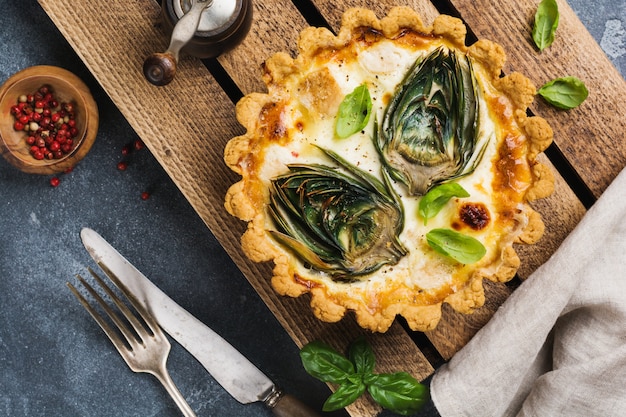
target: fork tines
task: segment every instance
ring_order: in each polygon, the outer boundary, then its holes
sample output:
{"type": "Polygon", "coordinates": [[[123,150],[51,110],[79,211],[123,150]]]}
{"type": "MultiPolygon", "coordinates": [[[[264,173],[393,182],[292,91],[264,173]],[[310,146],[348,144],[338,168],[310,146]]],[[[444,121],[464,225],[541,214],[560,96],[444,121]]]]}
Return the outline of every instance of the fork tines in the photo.
{"type": "Polygon", "coordinates": [[[69,281],[67,285],[83,306],[96,321],[116,347],[121,354],[123,349],[134,349],[143,342],[142,334],[149,330],[152,336],[160,334],[161,330],[155,320],[146,311],[137,299],[105,265],[99,263],[100,267],[110,279],[120,290],[144,321],[145,325],[141,323],[130,309],[93,269],[87,268],[93,278],[115,304],[127,321],[132,327],[132,331],[115,311],[81,275],[77,274],[77,279],[102,308],[117,327],[126,339],[127,345],[123,341],[109,323],[69,281]]]}
{"type": "Polygon", "coordinates": [[[155,320],[115,274],[101,262],[97,264],[124,295],[135,310],[142,318],[147,326],[143,325],[134,313],[116,294],[104,281],[99,275],[89,268],[89,272],[97,283],[113,302],[126,320],[122,319],[114,310],[82,276],[76,275],[79,281],[97,302],[125,338],[127,343],[102,315],[87,300],[70,282],[67,285],[80,302],[105,332],[129,367],[135,372],[149,373],[155,376],[163,385],[186,417],[195,417],[196,415],[178,389],[171,378],[166,368],[166,362],[171,346],[167,338],[155,320]]]}

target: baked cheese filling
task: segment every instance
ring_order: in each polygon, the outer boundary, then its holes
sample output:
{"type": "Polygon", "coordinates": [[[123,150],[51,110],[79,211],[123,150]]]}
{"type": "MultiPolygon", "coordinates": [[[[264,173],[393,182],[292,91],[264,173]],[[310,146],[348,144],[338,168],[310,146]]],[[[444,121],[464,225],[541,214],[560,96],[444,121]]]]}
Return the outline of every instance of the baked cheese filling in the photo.
{"type": "MultiPolygon", "coordinates": [[[[307,73],[294,78],[292,83],[285,86],[288,95],[275,123],[281,126],[283,140],[277,142],[272,138],[267,138],[268,142],[260,145],[265,150],[255,164],[264,189],[270,189],[272,180],[286,172],[286,167],[295,164],[328,164],[328,159],[318,148],[330,149],[357,167],[377,177],[382,181],[380,157],[373,140],[376,120],[382,120],[389,99],[415,61],[429,54],[440,45],[428,44],[427,48],[414,48],[388,40],[384,40],[372,46],[358,44],[355,53],[344,53],[329,61],[323,59],[307,73]],[[334,134],[336,114],[324,114],[326,107],[317,110],[309,93],[302,94],[302,77],[307,82],[312,73],[314,78],[320,71],[324,72],[328,83],[337,83],[342,98],[364,83],[368,86],[373,101],[373,115],[364,129],[346,138],[340,139],[334,134]]],[[[394,265],[387,265],[375,272],[346,283],[334,280],[324,272],[316,271],[298,261],[296,268],[298,276],[307,281],[324,283],[330,293],[349,293],[350,297],[359,296],[365,302],[377,302],[368,299],[372,293],[378,294],[380,289],[390,290],[395,284],[424,291],[426,298],[440,298],[464,283],[468,277],[465,268],[433,251],[425,242],[425,233],[435,228],[451,228],[460,229],[481,241],[488,250],[483,262],[490,264],[501,249],[499,242],[503,235],[511,241],[519,228],[518,220],[507,213],[503,216],[493,197],[498,194],[493,185],[494,164],[498,159],[499,145],[496,134],[496,124],[489,114],[484,88],[479,97],[479,112],[487,116],[478,118],[478,131],[488,142],[484,155],[473,174],[456,181],[471,195],[465,199],[457,199],[445,206],[444,211],[426,224],[418,215],[418,206],[421,196],[410,196],[404,187],[396,187],[404,207],[404,229],[398,238],[409,253],[394,265]],[[468,205],[480,209],[488,224],[476,230],[459,218],[462,208],[468,205]]],[[[268,230],[275,228],[271,217],[267,216],[265,225],[268,230]]],[[[527,167],[518,166],[514,176],[527,167]]],[[[480,264],[468,267],[474,271],[480,264]]],[[[481,77],[479,69],[476,73],[479,81],[481,77]]]]}
{"type": "MultiPolygon", "coordinates": [[[[350,42],[339,48],[321,48],[309,54],[309,62],[268,85],[269,93],[258,100],[259,111],[254,120],[247,121],[248,134],[228,145],[245,149],[230,153],[237,155],[236,168],[244,178],[230,191],[233,197],[226,207],[240,217],[250,220],[246,253],[254,260],[274,259],[276,265],[273,283],[281,293],[294,296],[310,291],[315,315],[326,321],[339,320],[347,309],[356,311],[359,324],[372,330],[385,331],[398,313],[406,316],[414,329],[427,330],[438,322],[441,302],[448,301],[458,310],[467,311],[482,304],[482,277],[506,281],[514,275],[518,260],[511,248],[525,231],[534,213],[526,203],[527,190],[533,185],[533,160],[528,157],[532,142],[521,123],[527,120],[519,114],[519,106],[493,84],[493,69],[461,50],[449,39],[406,30],[391,38],[366,28],[357,28],[350,42]],[[470,131],[474,145],[462,155],[465,163],[439,178],[435,168],[426,175],[412,176],[386,148],[395,128],[408,130],[419,139],[398,145],[406,159],[438,156],[445,151],[432,144],[404,151],[433,130],[444,133],[449,127],[435,117],[421,122],[417,111],[396,98],[413,86],[409,75],[419,77],[419,64],[438,59],[445,65],[456,64],[457,79],[450,77],[471,100],[462,95],[458,136],[470,131]],[[352,216],[364,215],[384,247],[382,261],[368,260],[367,250],[355,266],[341,259],[339,272],[318,257],[305,245],[316,246],[304,236],[287,236],[290,226],[282,223],[281,216],[298,211],[310,228],[327,228],[352,216]],[[437,251],[427,237],[432,230],[449,230],[477,241],[485,252],[472,262],[463,262],[437,251]],[[372,106],[364,124],[346,137],[338,137],[336,127],[342,102],[365,85],[372,106]],[[449,198],[434,216],[425,219],[420,212],[420,203],[429,190],[448,183],[458,184],[467,194],[449,198]],[[312,213],[297,196],[303,187],[312,187],[304,194],[330,196],[320,204],[329,206],[327,214],[312,213]],[[362,201],[368,199],[366,189],[382,195],[371,198],[383,208],[378,213],[362,201]],[[296,197],[275,194],[293,178],[299,186],[292,185],[296,197]],[[391,110],[411,113],[406,119],[395,120],[391,110]],[[349,200],[360,209],[348,214],[344,200],[349,200]],[[243,200],[252,212],[250,216],[235,204],[243,200]],[[356,183],[354,189],[341,194],[345,183],[356,183]],[[463,118],[469,113],[476,116],[468,123],[463,118]],[[397,236],[387,236],[388,230],[397,230],[397,236]],[[381,224],[396,221],[385,229],[381,224]],[[426,317],[410,319],[415,313],[426,317]]],[[[425,112],[447,113],[451,105],[438,95],[450,79],[434,77],[427,90],[425,112]]],[[[357,229],[335,231],[338,243],[358,252],[359,234],[371,231],[357,229]]]]}

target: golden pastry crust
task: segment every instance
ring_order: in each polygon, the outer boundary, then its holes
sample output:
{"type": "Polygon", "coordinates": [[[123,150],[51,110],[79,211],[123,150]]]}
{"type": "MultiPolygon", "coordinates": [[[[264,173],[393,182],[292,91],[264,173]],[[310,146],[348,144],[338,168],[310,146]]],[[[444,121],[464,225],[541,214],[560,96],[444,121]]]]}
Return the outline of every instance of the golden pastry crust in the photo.
{"type": "Polygon", "coordinates": [[[513,247],[514,243],[532,244],[541,237],[544,227],[540,216],[529,207],[526,202],[549,195],[553,189],[553,178],[550,170],[536,161],[536,157],[552,142],[552,131],[545,121],[538,117],[527,117],[526,110],[535,97],[535,86],[526,78],[516,72],[500,78],[506,55],[500,45],[486,40],[480,40],[469,47],[465,46],[466,28],[460,20],[449,16],[439,16],[430,27],[425,27],[417,13],[408,7],[396,7],[383,20],[367,9],[350,9],[344,14],[341,29],[337,36],[323,28],[306,28],[298,39],[298,55],[294,58],[284,53],[276,53],[263,64],[263,78],[269,92],[249,94],[238,103],[236,109],[238,119],[247,131],[244,135],[231,139],[226,147],[224,156],[226,164],[243,178],[229,189],[225,201],[227,212],[249,223],[248,228],[242,238],[242,248],[246,255],[255,262],[274,261],[272,285],[278,293],[292,297],[310,293],[312,311],[321,320],[331,322],[340,320],[350,310],[361,327],[379,332],[386,331],[398,315],[404,316],[412,329],[421,331],[432,330],[440,320],[442,303],[448,303],[457,311],[468,313],[484,304],[483,278],[503,282],[511,279],[517,271],[520,261],[513,247]],[[329,70],[318,63],[349,46],[357,38],[374,43],[381,38],[400,42],[408,32],[421,42],[440,42],[470,57],[488,81],[483,87],[494,119],[498,120],[498,136],[509,136],[499,141],[498,156],[493,163],[494,180],[492,186],[501,198],[498,215],[504,231],[486,260],[476,267],[454,266],[449,262],[436,267],[440,270],[451,270],[452,279],[438,288],[423,289],[390,280],[336,284],[327,279],[306,276],[292,254],[273,239],[268,232],[268,218],[269,190],[256,171],[265,154],[267,145],[289,143],[288,129],[299,128],[284,125],[281,110],[294,94],[306,105],[305,121],[333,118],[344,95],[329,70]]]}

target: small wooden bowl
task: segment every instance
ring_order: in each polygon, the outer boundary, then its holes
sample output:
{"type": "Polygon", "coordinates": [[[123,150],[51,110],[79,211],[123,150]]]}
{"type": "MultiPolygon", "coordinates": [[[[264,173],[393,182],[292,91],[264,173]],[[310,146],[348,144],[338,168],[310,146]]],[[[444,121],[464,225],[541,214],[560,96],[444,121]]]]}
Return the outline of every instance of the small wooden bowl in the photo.
{"type": "Polygon", "coordinates": [[[81,79],[72,73],[62,68],[50,66],[34,66],[25,69],[11,76],[0,88],[0,152],[7,161],[24,172],[39,174],[52,174],[64,171],[74,166],[87,154],[94,142],[98,130],[99,118],[97,106],[88,88],[81,79]],[[17,103],[20,96],[31,94],[44,85],[50,86],[56,99],[60,102],[70,102],[74,104],[76,125],[79,131],[74,140],[74,146],[72,150],[61,158],[37,160],[29,152],[30,147],[26,141],[28,134],[23,131],[15,131],[14,126],[15,119],[11,112],[11,107],[17,103]]]}

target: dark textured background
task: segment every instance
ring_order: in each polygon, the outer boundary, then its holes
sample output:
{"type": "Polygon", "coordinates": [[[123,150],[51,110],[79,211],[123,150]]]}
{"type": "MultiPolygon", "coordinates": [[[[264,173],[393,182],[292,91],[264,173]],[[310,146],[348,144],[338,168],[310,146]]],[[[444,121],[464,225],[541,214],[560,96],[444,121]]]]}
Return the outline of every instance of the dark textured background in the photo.
{"type": "MultiPolygon", "coordinates": [[[[58,65],[75,73],[88,84],[100,108],[100,129],[93,149],[72,173],[61,175],[61,186],[52,189],[46,176],[23,174],[0,158],[0,417],[45,416],[179,416],[178,410],[155,378],[131,373],[105,336],[68,291],[64,283],[94,264],[80,243],[79,230],[87,225],[99,232],[168,294],[232,343],[279,384],[319,409],[330,391],[302,370],[297,348],[147,149],[131,154],[127,171],[117,170],[122,147],[138,138],[35,0],[20,1],[0,0],[0,83],[19,70],[34,65],[58,65]],[[151,197],[144,202],[140,197],[142,191],[151,191],[151,197]]],[[[258,404],[242,406],[230,397],[190,355],[174,342],[168,365],[173,378],[199,416],[256,416],[271,415],[258,404]]],[[[622,74],[626,72],[626,0],[573,1],[569,3],[622,74]]]]}

